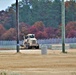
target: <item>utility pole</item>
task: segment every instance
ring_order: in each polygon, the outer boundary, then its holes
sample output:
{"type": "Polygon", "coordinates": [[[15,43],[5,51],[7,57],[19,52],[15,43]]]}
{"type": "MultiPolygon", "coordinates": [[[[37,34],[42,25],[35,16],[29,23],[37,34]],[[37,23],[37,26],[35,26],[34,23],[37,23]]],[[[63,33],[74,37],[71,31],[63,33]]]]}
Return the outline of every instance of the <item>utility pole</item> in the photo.
{"type": "Polygon", "coordinates": [[[17,50],[17,54],[19,51],[19,13],[18,4],[18,0],[16,0],[16,24],[17,36],[17,48],[16,46],[17,50]]]}
{"type": "Polygon", "coordinates": [[[65,4],[64,0],[62,0],[62,9],[61,7],[62,13],[62,52],[65,53],[65,4]]]}

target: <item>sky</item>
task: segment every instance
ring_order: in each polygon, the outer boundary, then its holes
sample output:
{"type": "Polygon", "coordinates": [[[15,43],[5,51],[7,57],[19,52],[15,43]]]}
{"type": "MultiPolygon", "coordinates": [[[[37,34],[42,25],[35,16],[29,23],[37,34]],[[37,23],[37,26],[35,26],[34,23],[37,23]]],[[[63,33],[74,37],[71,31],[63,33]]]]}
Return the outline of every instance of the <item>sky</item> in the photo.
{"type": "MultiPolygon", "coordinates": [[[[16,0],[0,0],[0,11],[3,10],[7,9],[9,6],[12,6],[10,5],[16,2],[16,0]]],[[[20,1],[21,0],[19,0],[19,1],[20,1]]]]}
{"type": "MultiPolygon", "coordinates": [[[[3,10],[7,9],[9,6],[12,6],[10,5],[16,2],[16,0],[0,0],[0,11],[3,10]]],[[[22,0],[17,0],[20,1],[22,0]]]]}

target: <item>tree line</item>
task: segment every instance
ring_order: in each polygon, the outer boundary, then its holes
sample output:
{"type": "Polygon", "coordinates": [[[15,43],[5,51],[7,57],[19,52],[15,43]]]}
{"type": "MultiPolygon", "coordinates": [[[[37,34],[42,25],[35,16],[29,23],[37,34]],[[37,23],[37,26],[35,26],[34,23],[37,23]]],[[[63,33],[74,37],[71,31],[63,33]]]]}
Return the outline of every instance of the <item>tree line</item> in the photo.
{"type": "MultiPolygon", "coordinates": [[[[35,34],[36,38],[39,39],[43,39],[56,38],[61,38],[61,31],[62,25],[58,25],[60,26],[58,28],[50,27],[45,27],[45,26],[42,21],[37,21],[39,22],[36,22],[31,26],[23,22],[22,21],[19,25],[19,39],[22,40],[23,40],[23,36],[29,34],[29,33],[34,34],[35,34]]],[[[16,28],[11,28],[7,30],[4,28],[2,24],[0,24],[0,40],[16,40],[17,38],[16,28]]],[[[66,27],[66,38],[72,38],[76,37],[76,22],[70,22],[66,25],[65,29],[66,27]]]]}
{"type": "MultiPolygon", "coordinates": [[[[20,33],[20,39],[23,39],[23,35],[25,35],[29,33],[34,33],[38,39],[47,38],[60,38],[61,36],[61,26],[62,28],[61,19],[61,0],[52,0],[54,1],[50,0],[23,0],[19,2],[19,24],[20,30],[19,35],[20,33]]],[[[0,39],[3,40],[1,39],[6,40],[10,40],[14,39],[15,40],[17,35],[16,32],[16,4],[12,4],[10,8],[9,6],[4,12],[4,10],[0,11],[0,39]]],[[[65,24],[66,30],[66,37],[76,37],[76,2],[73,0],[73,1],[71,0],[70,1],[66,1],[65,4],[65,17],[66,15],[65,19],[66,25],[65,24]]]]}

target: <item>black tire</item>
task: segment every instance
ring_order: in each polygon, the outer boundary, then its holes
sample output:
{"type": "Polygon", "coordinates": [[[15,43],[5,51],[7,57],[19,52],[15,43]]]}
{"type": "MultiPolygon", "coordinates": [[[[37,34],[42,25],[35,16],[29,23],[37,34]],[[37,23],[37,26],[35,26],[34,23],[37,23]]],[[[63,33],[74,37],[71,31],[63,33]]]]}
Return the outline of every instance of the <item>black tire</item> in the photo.
{"type": "Polygon", "coordinates": [[[22,47],[24,47],[24,45],[19,45],[22,47]]]}
{"type": "Polygon", "coordinates": [[[26,47],[26,49],[32,49],[32,47],[27,44],[26,47]]]}
{"type": "Polygon", "coordinates": [[[32,49],[32,47],[30,45],[28,49],[32,49]]]}
{"type": "Polygon", "coordinates": [[[37,49],[39,49],[39,46],[34,47],[37,49]]]}
{"type": "Polygon", "coordinates": [[[26,45],[26,49],[29,49],[29,45],[27,43],[26,45]]]}

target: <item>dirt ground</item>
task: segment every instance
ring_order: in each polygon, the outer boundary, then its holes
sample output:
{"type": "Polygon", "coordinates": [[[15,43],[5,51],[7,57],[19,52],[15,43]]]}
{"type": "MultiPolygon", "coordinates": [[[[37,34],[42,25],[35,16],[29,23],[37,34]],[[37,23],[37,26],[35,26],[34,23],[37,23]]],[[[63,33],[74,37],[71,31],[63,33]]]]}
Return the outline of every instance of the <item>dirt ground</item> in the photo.
{"type": "MultiPolygon", "coordinates": [[[[76,75],[76,49],[70,49],[72,50],[67,50],[67,53],[62,53],[61,50],[48,50],[48,51],[47,55],[41,55],[41,50],[21,50],[20,53],[16,53],[16,51],[10,50],[12,51],[7,50],[9,51],[0,51],[0,74],[2,75],[2,71],[3,73],[7,73],[5,74],[8,75],[76,75]]],[[[6,75],[4,74],[3,74],[4,75],[6,75]]]]}

